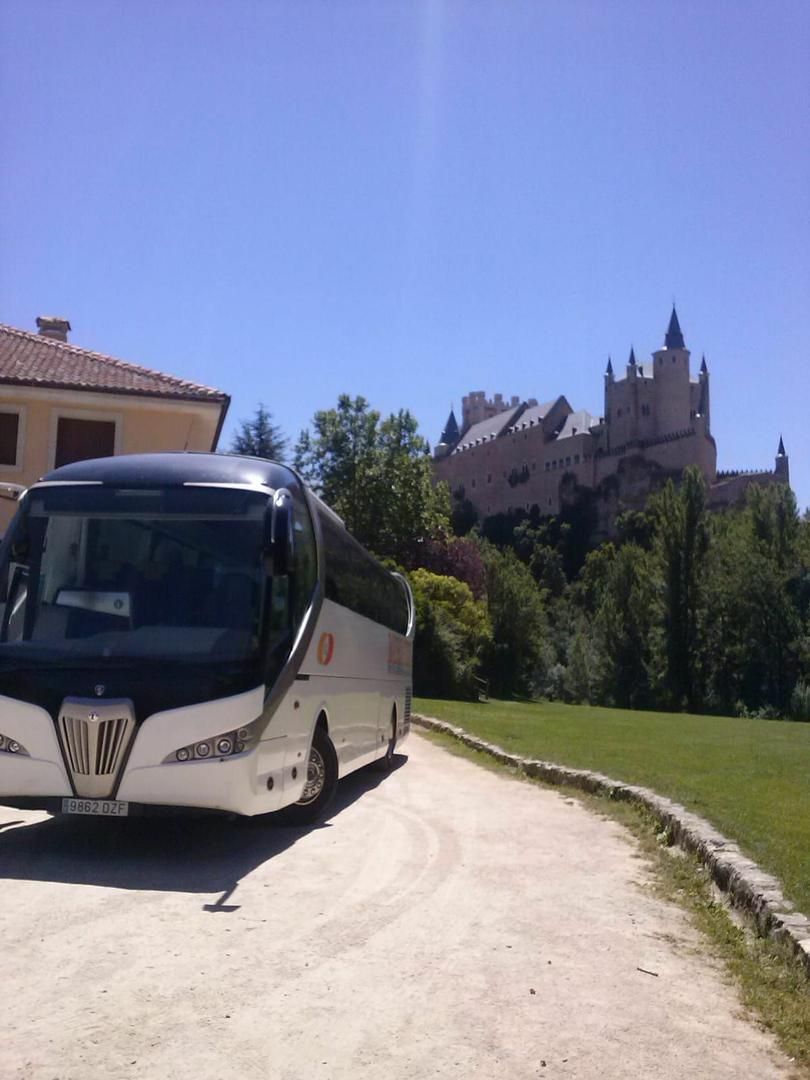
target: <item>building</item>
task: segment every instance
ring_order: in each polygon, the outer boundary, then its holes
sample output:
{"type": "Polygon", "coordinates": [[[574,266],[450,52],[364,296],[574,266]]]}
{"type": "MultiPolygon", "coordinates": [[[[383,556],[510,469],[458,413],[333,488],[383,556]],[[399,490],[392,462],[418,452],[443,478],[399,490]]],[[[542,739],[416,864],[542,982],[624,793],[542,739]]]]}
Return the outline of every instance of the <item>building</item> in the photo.
{"type": "Polygon", "coordinates": [[[674,306],[661,350],[654,351],[649,362],[638,363],[632,348],[623,375],[618,377],[609,358],[604,376],[604,407],[602,417],[572,407],[564,395],[540,404],[535,400],[504,399],[499,393],[490,401],[481,390],[463,397],[461,426],[452,411],[433,456],[436,478],[447,482],[456,500],[469,500],[480,517],[537,507],[542,515],[558,514],[566,503],[586,492],[594,492],[602,533],[608,536],[618,511],[643,506],[649,493],[690,465],[698,466],[709,487],[709,505],[720,506],[738,501],[751,483],[789,482],[789,467],[781,437],[775,470],[758,473],[716,473],[717,447],[711,432],[710,376],[704,355],[696,376],[691,374],[690,357],[674,306]]]}
{"type": "MultiPolygon", "coordinates": [[[[212,450],[216,447],[230,400],[226,393],[69,344],[70,323],[62,318],[42,317],[37,319],[38,333],[0,325],[0,484],[28,486],[50,469],[73,461],[116,454],[166,450],[212,450]]],[[[0,502],[0,533],[4,532],[15,510],[14,503],[4,498],[0,502]]]]}

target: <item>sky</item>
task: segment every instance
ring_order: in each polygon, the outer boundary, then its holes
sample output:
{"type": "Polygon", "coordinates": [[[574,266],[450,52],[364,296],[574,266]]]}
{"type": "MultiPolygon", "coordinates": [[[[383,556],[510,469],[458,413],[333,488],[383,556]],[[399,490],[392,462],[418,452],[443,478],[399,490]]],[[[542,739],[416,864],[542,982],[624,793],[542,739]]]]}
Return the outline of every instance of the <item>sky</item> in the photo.
{"type": "Polygon", "coordinates": [[[434,444],[450,411],[472,389],[547,400],[564,393],[573,407],[603,413],[603,374],[608,354],[621,371],[632,344],[639,359],[661,345],[674,299],[695,372],[704,353],[711,373],[712,421],[720,468],[770,468],[782,434],[800,507],[810,506],[810,63],[810,5],[804,0],[681,0],[518,2],[503,0],[183,2],[179,0],[3,0],[0,20],[0,322],[34,330],[38,314],[67,316],[73,343],[224,389],[233,398],[222,445],[261,400],[291,439],[342,392],[363,396],[384,414],[408,407],[434,444]]]}

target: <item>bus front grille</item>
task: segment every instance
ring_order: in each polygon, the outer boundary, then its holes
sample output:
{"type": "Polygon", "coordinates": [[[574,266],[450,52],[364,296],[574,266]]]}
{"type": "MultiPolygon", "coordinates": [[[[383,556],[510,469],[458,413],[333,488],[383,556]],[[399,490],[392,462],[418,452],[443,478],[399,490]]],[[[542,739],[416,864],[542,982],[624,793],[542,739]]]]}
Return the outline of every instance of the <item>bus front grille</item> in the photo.
{"type": "Polygon", "coordinates": [[[67,698],[63,703],[59,718],[59,729],[66,759],[77,794],[86,797],[104,798],[111,794],[134,731],[135,724],[132,704],[130,700],[104,701],[89,699],[67,698]]]}

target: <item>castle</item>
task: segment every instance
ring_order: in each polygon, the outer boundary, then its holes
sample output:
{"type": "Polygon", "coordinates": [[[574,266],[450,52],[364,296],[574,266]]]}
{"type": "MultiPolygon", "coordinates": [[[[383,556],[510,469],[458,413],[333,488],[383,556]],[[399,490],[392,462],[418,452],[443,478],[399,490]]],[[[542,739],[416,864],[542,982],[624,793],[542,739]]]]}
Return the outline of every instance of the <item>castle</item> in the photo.
{"type": "Polygon", "coordinates": [[[602,533],[610,536],[615,516],[623,509],[642,508],[647,497],[670,477],[677,479],[686,466],[697,465],[707,482],[709,506],[717,508],[740,501],[750,483],[789,483],[789,463],[781,437],[774,471],[716,473],[717,449],[711,432],[710,377],[704,356],[697,377],[690,373],[690,357],[674,305],[662,348],[654,352],[650,362],[638,363],[632,348],[623,377],[617,377],[609,358],[604,377],[604,415],[597,418],[585,410],[575,411],[564,396],[539,404],[536,399],[507,401],[498,393],[490,401],[481,390],[464,396],[460,429],[452,409],[432,459],[436,478],[447,482],[456,500],[470,502],[480,518],[537,507],[541,515],[557,515],[566,504],[588,490],[594,494],[602,533]]]}

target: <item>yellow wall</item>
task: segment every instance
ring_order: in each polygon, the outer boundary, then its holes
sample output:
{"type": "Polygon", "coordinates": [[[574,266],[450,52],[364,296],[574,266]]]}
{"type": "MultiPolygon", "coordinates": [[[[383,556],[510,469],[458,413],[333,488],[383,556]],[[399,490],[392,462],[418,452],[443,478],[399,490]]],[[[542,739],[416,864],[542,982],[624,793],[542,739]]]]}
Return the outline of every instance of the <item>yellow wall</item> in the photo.
{"type": "MultiPolygon", "coordinates": [[[[134,453],[184,449],[200,451],[211,451],[222,407],[217,403],[175,402],[117,395],[7,387],[0,387],[0,411],[20,410],[22,436],[17,468],[0,464],[0,481],[29,486],[54,467],[56,424],[58,416],[74,415],[89,419],[116,420],[116,453],[134,453]]],[[[0,536],[4,533],[15,511],[15,502],[0,498],[0,536]]]]}

